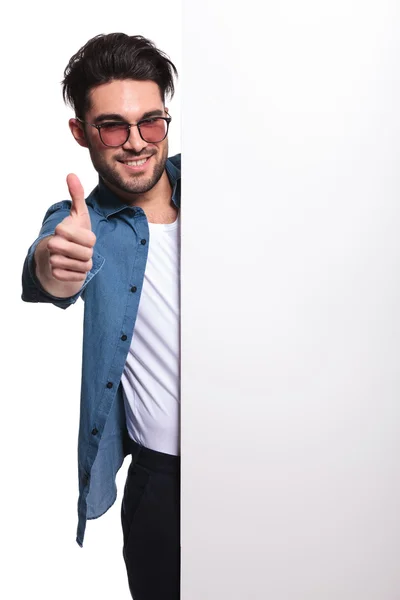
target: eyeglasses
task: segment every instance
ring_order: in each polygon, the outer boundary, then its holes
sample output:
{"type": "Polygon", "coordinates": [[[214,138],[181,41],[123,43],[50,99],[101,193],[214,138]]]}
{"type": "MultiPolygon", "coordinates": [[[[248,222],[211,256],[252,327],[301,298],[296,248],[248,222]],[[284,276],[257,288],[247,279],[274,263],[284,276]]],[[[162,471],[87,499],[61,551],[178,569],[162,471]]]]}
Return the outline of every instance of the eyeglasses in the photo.
{"type": "Polygon", "coordinates": [[[99,125],[87,122],[77,117],[80,122],[93,127],[97,129],[101,140],[104,145],[110,147],[118,147],[123,145],[129,140],[131,127],[137,127],[141,137],[145,142],[152,143],[158,143],[164,140],[168,133],[169,125],[171,121],[171,117],[155,117],[143,119],[136,124],[131,124],[123,122],[106,122],[99,125]]]}

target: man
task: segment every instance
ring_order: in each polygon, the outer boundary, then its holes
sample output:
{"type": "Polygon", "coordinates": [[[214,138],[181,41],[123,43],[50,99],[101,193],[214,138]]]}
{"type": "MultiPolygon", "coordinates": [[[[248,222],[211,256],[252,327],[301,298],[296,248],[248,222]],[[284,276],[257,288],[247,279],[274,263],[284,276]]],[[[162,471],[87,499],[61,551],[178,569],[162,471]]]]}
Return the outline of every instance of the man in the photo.
{"type": "Polygon", "coordinates": [[[82,546],[86,520],[100,517],[116,500],[115,476],[127,453],[132,455],[122,503],[123,553],[132,597],[136,600],[177,600],[180,595],[180,462],[179,424],[180,348],[179,263],[180,155],[168,159],[168,129],[171,119],[165,104],[166,97],[173,95],[176,69],[172,62],[146,38],[117,33],[93,37],[72,57],[64,73],[63,94],[76,113],[68,125],[77,143],[88,148],[93,165],[99,175],[99,184],[86,199],[78,176],[70,174],[67,179],[71,200],[59,202],[48,209],[38,238],[29,249],[23,268],[23,300],[29,302],[49,302],[65,310],[80,297],[85,301],[80,425],[78,446],[79,486],[77,543],[82,546]]]}

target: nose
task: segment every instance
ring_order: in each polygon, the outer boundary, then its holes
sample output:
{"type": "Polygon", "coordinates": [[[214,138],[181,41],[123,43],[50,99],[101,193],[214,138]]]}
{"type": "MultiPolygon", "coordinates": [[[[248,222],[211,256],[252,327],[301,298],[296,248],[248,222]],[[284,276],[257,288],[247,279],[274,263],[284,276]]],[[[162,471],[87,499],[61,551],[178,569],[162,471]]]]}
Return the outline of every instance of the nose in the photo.
{"type": "Polygon", "coordinates": [[[128,150],[133,150],[138,153],[147,146],[147,142],[144,141],[141,137],[137,126],[130,126],[130,134],[128,139],[122,147],[128,150]]]}

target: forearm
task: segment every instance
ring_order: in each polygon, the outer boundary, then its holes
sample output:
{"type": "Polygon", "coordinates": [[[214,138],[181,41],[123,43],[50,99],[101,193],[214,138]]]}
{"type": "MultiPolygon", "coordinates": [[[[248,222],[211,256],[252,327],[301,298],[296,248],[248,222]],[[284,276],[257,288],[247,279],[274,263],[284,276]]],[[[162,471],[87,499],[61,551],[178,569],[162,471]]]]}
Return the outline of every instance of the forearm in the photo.
{"type": "Polygon", "coordinates": [[[47,247],[47,242],[53,236],[48,236],[40,241],[36,248],[34,256],[35,260],[35,274],[44,290],[48,293],[57,298],[68,298],[78,293],[84,284],[84,281],[72,282],[64,282],[56,279],[52,276],[51,267],[49,260],[50,256],[47,247]]]}

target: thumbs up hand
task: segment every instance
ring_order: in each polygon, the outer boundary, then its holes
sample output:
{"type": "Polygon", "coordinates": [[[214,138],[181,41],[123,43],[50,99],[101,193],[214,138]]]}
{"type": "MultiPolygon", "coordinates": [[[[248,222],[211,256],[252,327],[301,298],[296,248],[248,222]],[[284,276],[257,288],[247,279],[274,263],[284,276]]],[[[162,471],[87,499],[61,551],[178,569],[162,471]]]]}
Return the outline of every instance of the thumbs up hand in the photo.
{"type": "Polygon", "coordinates": [[[87,273],[92,269],[93,248],[96,241],[96,235],[92,232],[89,212],[85,200],[83,187],[77,176],[70,173],[67,177],[67,183],[72,202],[70,215],[57,225],[54,235],[47,241],[47,249],[49,253],[49,264],[52,277],[62,282],[83,282],[86,278],[87,273]]]}
{"type": "Polygon", "coordinates": [[[67,176],[67,183],[72,201],[71,211],[70,215],[72,218],[73,222],[81,228],[91,230],[91,225],[89,213],[87,205],[85,201],[84,192],[82,185],[78,177],[72,173],[67,176]]]}

